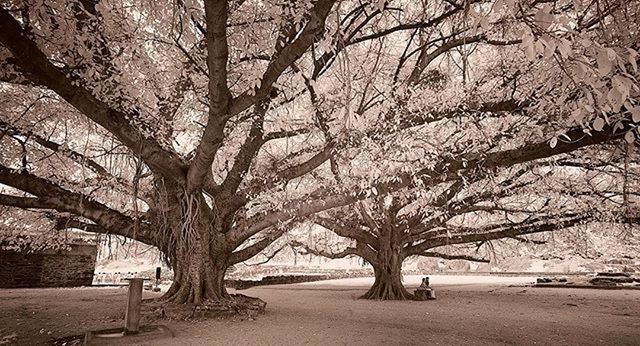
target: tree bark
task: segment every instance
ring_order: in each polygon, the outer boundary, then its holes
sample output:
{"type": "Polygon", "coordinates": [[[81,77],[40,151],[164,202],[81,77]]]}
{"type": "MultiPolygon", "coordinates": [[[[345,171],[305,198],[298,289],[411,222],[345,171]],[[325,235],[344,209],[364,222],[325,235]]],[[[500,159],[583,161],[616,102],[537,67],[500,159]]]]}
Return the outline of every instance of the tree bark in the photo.
{"type": "Polygon", "coordinates": [[[220,215],[209,207],[201,193],[188,194],[178,185],[165,184],[157,180],[157,188],[158,194],[154,200],[163,202],[155,205],[155,224],[160,225],[157,240],[162,243],[159,247],[167,257],[174,272],[173,283],[162,299],[168,302],[181,304],[186,303],[201,304],[207,300],[221,300],[228,297],[224,284],[224,276],[227,269],[230,265],[229,259],[232,252],[232,248],[220,228],[220,215]]]}
{"type": "Polygon", "coordinates": [[[406,290],[402,282],[402,264],[404,257],[401,251],[402,247],[401,237],[392,225],[388,224],[380,227],[381,236],[377,253],[376,260],[371,263],[374,268],[375,278],[375,282],[368,292],[361,297],[364,299],[387,300],[409,300],[414,298],[413,295],[406,290]]]}
{"type": "Polygon", "coordinates": [[[163,295],[162,299],[172,303],[177,303],[181,304],[186,303],[200,304],[207,300],[222,300],[229,297],[224,285],[224,276],[228,266],[222,254],[215,255],[205,250],[206,244],[201,243],[192,248],[188,248],[178,245],[182,250],[182,255],[173,263],[174,275],[173,283],[167,292],[163,295]]]}
{"type": "Polygon", "coordinates": [[[231,252],[227,250],[226,243],[220,240],[213,240],[209,237],[203,237],[193,240],[180,240],[175,243],[176,252],[171,259],[171,264],[174,271],[173,283],[167,292],[163,295],[162,300],[169,302],[182,304],[186,303],[201,304],[206,301],[217,301],[229,298],[224,282],[225,273],[231,264],[229,260],[231,252]]]}
{"type": "Polygon", "coordinates": [[[414,296],[406,290],[402,282],[402,275],[401,271],[402,263],[399,254],[392,254],[384,262],[372,264],[374,268],[375,277],[375,281],[372,287],[361,297],[362,299],[383,300],[409,300],[414,299],[414,296]]]}

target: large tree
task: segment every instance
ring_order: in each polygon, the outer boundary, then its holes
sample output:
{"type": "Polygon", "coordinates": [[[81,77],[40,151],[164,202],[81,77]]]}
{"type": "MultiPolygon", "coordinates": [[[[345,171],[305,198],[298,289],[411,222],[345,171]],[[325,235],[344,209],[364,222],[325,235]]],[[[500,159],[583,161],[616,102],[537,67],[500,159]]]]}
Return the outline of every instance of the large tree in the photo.
{"type": "Polygon", "coordinates": [[[534,161],[511,169],[503,170],[492,176],[477,171],[475,175],[468,175],[466,181],[461,180],[424,191],[419,189],[373,197],[349,207],[339,208],[310,217],[311,225],[319,225],[341,237],[347,241],[328,241],[317,235],[292,242],[310,253],[331,258],[359,256],[374,267],[375,283],[362,297],[368,299],[399,300],[413,299],[413,294],[407,291],[402,283],[402,263],[408,258],[417,256],[476,261],[488,261],[480,250],[491,245],[493,240],[510,239],[524,243],[537,241],[527,237],[534,234],[570,229],[577,226],[597,228],[608,222],[623,228],[627,225],[633,229],[638,220],[637,209],[638,162],[634,155],[620,150],[608,149],[576,152],[572,155],[551,160],[534,161]],[[601,155],[605,156],[603,160],[595,159],[601,155]]]}
{"type": "Polygon", "coordinates": [[[637,112],[633,75],[636,70],[635,38],[637,6],[618,2],[603,6],[581,1],[443,1],[438,3],[334,1],[187,1],[62,1],[51,3],[17,0],[0,2],[0,161],[1,205],[46,213],[57,229],[78,228],[91,232],[117,234],[157,246],[173,264],[175,279],[165,298],[175,302],[196,302],[227,297],[222,280],[227,267],[256,255],[284,232],[287,222],[364,199],[373,192],[385,194],[419,184],[426,187],[459,180],[479,169],[487,172],[621,138],[633,139],[631,116],[637,112]],[[458,154],[427,152],[410,165],[377,167],[382,173],[367,181],[352,178],[345,161],[366,162],[361,153],[370,151],[372,157],[387,155],[383,143],[400,143],[416,126],[422,130],[442,126],[452,141],[475,148],[458,154]],[[498,146],[472,143],[489,131],[505,131],[498,146]],[[613,19],[626,19],[630,31],[617,33],[611,28],[613,19]],[[479,118],[507,119],[503,126],[478,125],[479,118]],[[461,138],[450,133],[471,126],[461,138]],[[335,180],[319,184],[317,178],[329,175],[335,180]]]}

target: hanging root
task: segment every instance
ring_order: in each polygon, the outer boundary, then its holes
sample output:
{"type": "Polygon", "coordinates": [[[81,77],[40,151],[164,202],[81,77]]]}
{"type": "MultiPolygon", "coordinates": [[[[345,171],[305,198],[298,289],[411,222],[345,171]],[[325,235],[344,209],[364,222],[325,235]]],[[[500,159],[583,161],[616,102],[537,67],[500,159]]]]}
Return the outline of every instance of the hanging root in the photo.
{"type": "Polygon", "coordinates": [[[181,203],[182,213],[181,212],[182,217],[180,230],[176,236],[176,241],[181,244],[185,244],[188,247],[193,244],[193,240],[197,238],[197,232],[194,226],[197,222],[199,205],[198,199],[194,195],[185,193],[185,197],[181,203]]]}

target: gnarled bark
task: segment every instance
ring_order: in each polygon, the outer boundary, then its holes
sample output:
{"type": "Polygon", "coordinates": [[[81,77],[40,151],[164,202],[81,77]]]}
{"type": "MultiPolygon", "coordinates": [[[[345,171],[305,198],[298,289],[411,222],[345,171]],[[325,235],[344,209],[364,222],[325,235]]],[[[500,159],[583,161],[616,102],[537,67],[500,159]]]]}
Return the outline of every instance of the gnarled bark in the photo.
{"type": "Polygon", "coordinates": [[[221,300],[228,297],[224,284],[224,276],[229,264],[229,257],[231,253],[231,248],[220,230],[220,217],[206,202],[202,193],[187,194],[182,187],[175,184],[169,184],[156,180],[158,194],[154,199],[164,202],[154,206],[154,215],[164,220],[155,220],[159,224],[166,224],[167,228],[160,234],[158,241],[163,245],[159,247],[166,255],[174,271],[174,279],[171,286],[161,299],[174,303],[188,303],[201,304],[207,300],[221,300]]]}
{"type": "Polygon", "coordinates": [[[402,272],[401,274],[402,260],[399,255],[396,253],[386,257],[384,262],[373,264],[375,276],[375,281],[371,288],[361,297],[362,299],[385,300],[409,300],[414,299],[414,295],[407,291],[402,282],[402,272]]]}
{"type": "Polygon", "coordinates": [[[173,266],[174,270],[174,279],[172,284],[168,291],[163,295],[162,299],[174,303],[189,303],[200,304],[207,300],[222,300],[229,297],[224,285],[224,277],[227,267],[226,262],[214,256],[210,253],[203,253],[202,246],[196,246],[199,250],[186,252],[173,266]]]}
{"type": "MultiPolygon", "coordinates": [[[[402,282],[402,264],[404,257],[402,250],[402,240],[400,235],[388,221],[385,225],[380,225],[379,230],[379,240],[375,249],[376,255],[375,260],[370,261],[374,269],[375,277],[375,281],[372,287],[361,298],[366,299],[389,300],[405,300],[414,299],[413,295],[406,290],[402,282]]],[[[366,218],[370,217],[367,211],[361,208],[361,215],[366,218]]],[[[371,218],[369,221],[372,225],[377,223],[371,218]]]]}

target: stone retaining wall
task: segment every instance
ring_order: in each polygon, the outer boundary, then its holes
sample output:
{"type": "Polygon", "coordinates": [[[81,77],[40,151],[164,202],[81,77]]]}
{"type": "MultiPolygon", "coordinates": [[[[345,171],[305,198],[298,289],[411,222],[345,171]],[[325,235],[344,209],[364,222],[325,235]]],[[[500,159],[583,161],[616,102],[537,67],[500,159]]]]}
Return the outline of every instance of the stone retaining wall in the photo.
{"type": "Polygon", "coordinates": [[[302,274],[295,275],[295,274],[274,275],[266,276],[259,280],[226,279],[225,282],[226,287],[241,290],[256,286],[290,284],[325,280],[351,278],[364,277],[369,277],[373,275],[373,270],[369,269],[339,270],[340,269],[324,273],[302,274]]]}
{"type": "Polygon", "coordinates": [[[50,250],[35,252],[23,252],[0,250],[0,288],[58,287],[70,287],[91,285],[93,278],[97,249],[95,245],[85,244],[71,244],[69,250],[50,250]]]}

